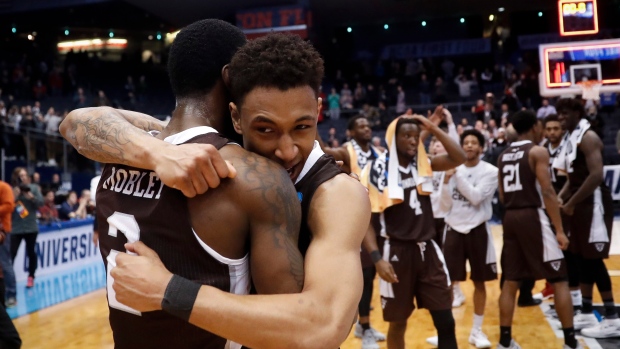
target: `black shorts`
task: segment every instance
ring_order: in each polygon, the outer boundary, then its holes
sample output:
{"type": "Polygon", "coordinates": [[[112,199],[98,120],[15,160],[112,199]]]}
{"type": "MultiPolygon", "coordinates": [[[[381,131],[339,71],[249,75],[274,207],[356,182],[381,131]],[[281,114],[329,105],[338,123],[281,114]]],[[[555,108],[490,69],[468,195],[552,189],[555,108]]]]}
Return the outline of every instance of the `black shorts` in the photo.
{"type": "Polygon", "coordinates": [[[392,240],[386,240],[384,248],[384,258],[391,263],[400,282],[392,284],[380,279],[380,289],[384,320],[388,322],[395,322],[406,321],[415,309],[414,298],[418,308],[425,308],[432,311],[437,310],[446,310],[452,308],[452,292],[450,286],[450,281],[442,253],[437,244],[430,240],[422,244],[392,240]]]}
{"type": "Polygon", "coordinates": [[[613,203],[609,189],[606,187],[601,187],[596,189],[593,195],[575,206],[574,214],[568,218],[570,229],[567,233],[569,236],[570,242],[569,249],[573,253],[587,259],[604,259],[609,257],[610,246],[613,221],[613,203]]]}
{"type": "Polygon", "coordinates": [[[446,230],[445,241],[443,250],[450,277],[454,281],[465,281],[467,276],[466,269],[466,263],[468,259],[471,269],[470,279],[474,281],[489,281],[497,279],[497,259],[488,224],[486,222],[474,228],[467,234],[461,233],[448,226],[446,230]]]}
{"type": "Polygon", "coordinates": [[[524,279],[541,279],[554,280],[566,278],[567,272],[567,266],[546,212],[541,208],[524,208],[520,209],[506,209],[503,225],[504,229],[504,242],[501,260],[503,273],[506,280],[517,281],[524,279]]]}
{"type": "Polygon", "coordinates": [[[436,218],[434,219],[435,225],[435,230],[436,234],[434,240],[443,251],[444,238],[444,234],[446,225],[445,220],[444,218],[436,218]]]}

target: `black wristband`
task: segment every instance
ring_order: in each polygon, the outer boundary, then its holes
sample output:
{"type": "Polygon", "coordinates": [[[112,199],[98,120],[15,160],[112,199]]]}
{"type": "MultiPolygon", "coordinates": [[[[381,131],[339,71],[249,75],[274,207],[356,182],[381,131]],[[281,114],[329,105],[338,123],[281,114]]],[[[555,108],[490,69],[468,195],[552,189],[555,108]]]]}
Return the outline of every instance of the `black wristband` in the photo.
{"type": "Polygon", "coordinates": [[[370,254],[372,261],[375,264],[382,259],[382,255],[381,254],[378,250],[375,250],[370,253],[370,254]]]}
{"type": "Polygon", "coordinates": [[[173,275],[173,276],[168,284],[163,298],[161,304],[163,311],[187,321],[188,321],[194,304],[201,286],[200,284],[191,281],[177,275],[173,275]]]}

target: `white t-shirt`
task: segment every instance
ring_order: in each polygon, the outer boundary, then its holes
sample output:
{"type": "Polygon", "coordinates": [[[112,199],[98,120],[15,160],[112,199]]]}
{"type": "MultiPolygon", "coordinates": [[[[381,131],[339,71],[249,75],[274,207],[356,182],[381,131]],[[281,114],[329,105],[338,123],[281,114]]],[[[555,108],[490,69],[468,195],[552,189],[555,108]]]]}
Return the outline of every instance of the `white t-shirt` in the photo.
{"type": "Polygon", "coordinates": [[[489,220],[492,216],[492,200],[498,185],[498,168],[484,161],[480,161],[475,167],[467,167],[464,165],[457,167],[455,175],[450,180],[448,184],[450,188],[448,192],[452,199],[451,209],[445,219],[446,222],[452,229],[462,233],[469,233],[472,229],[489,220]]]}

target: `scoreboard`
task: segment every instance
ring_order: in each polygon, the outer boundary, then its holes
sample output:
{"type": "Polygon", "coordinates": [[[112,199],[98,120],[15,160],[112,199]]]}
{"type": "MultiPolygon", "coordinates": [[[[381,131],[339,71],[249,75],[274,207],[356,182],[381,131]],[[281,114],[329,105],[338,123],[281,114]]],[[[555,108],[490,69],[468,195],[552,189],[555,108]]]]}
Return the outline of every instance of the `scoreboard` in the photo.
{"type": "Polygon", "coordinates": [[[560,0],[558,4],[559,17],[560,35],[565,36],[595,34],[599,32],[597,8],[597,0],[560,0]]]}

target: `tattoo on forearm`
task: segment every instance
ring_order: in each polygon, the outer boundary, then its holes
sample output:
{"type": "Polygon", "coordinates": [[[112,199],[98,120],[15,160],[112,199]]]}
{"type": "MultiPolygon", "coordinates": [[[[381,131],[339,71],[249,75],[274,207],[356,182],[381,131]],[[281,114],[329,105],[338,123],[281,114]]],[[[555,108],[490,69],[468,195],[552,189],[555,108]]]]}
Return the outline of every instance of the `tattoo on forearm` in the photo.
{"type": "Polygon", "coordinates": [[[247,170],[242,171],[238,174],[243,181],[250,184],[251,191],[260,193],[262,200],[262,206],[256,208],[274,224],[271,230],[274,246],[285,250],[290,266],[290,272],[300,289],[303,287],[304,277],[304,262],[297,245],[301,221],[301,206],[297,200],[295,193],[290,184],[290,178],[287,173],[279,169],[274,170],[274,165],[262,158],[255,155],[251,155],[240,159],[247,166],[247,170]]]}
{"type": "Polygon", "coordinates": [[[66,137],[69,142],[83,155],[93,160],[105,163],[115,163],[128,164],[125,154],[127,147],[132,143],[132,139],[137,135],[143,135],[143,132],[149,130],[161,130],[161,126],[156,123],[149,120],[136,117],[131,117],[131,122],[105,109],[101,110],[95,109],[84,109],[70,124],[70,132],[66,137]]]}

